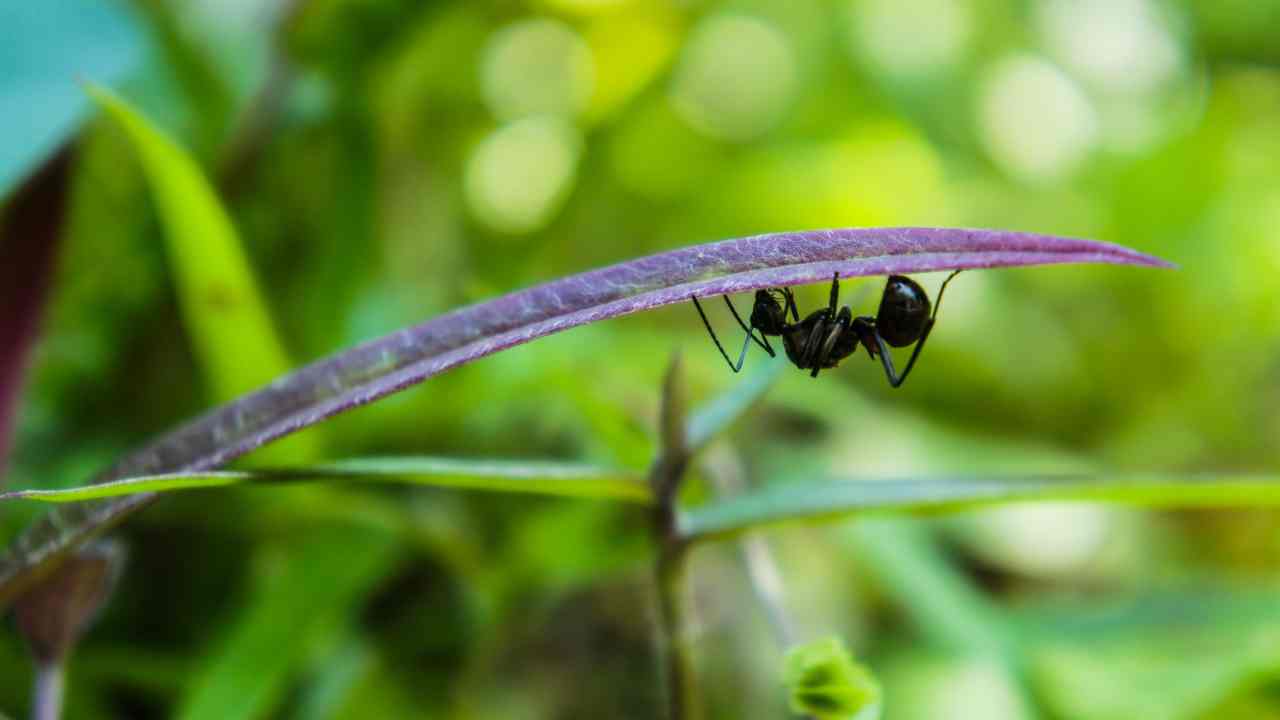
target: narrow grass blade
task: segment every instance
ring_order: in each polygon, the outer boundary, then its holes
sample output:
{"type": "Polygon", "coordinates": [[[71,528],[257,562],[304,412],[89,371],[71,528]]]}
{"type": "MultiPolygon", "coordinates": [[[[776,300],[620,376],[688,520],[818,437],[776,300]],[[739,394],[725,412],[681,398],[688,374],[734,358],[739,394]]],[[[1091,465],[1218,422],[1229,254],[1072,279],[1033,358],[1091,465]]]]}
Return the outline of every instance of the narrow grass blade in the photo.
{"type": "Polygon", "coordinates": [[[640,473],[575,464],[529,461],[472,460],[424,457],[354,459],[304,468],[277,468],[254,471],[224,471],[164,474],[134,477],[103,483],[63,489],[35,489],[0,493],[0,502],[21,499],[51,503],[69,503],[134,495],[249,484],[271,484],[289,482],[372,482],[617,500],[642,503],[650,503],[651,495],[640,473]]]}
{"type": "MultiPolygon", "coordinates": [[[[131,106],[103,88],[89,85],[86,90],[127,135],[141,162],[161,220],[185,324],[213,395],[219,401],[226,401],[254,389],[287,372],[292,367],[260,293],[232,221],[193,157],[131,106]]],[[[274,463],[308,462],[320,455],[314,436],[306,435],[278,448],[263,461],[274,463]]]]}
{"type": "Polygon", "coordinates": [[[232,222],[192,157],[125,102],[102,88],[90,85],[87,91],[123,129],[137,153],[154,196],[165,235],[186,322],[217,397],[224,401],[262,384],[287,371],[290,366],[259,293],[232,222]]]}
{"type": "Polygon", "coordinates": [[[786,358],[780,355],[760,363],[730,389],[695,409],[687,420],[685,445],[691,454],[698,452],[749,410],[772,386],[787,366],[786,358]]]}
{"type": "MultiPolygon", "coordinates": [[[[750,237],[679,249],[572,276],[461,309],[309,365],[166,434],[98,476],[97,483],[139,475],[212,469],[281,437],[420,382],[436,374],[487,355],[571,327],[667,305],[687,302],[692,295],[710,295],[829,280],[836,271],[844,277],[957,269],[1088,262],[1170,267],[1165,261],[1117,245],[1026,233],[942,228],[862,228],[783,233],[750,237]]],[[[154,496],[139,494],[100,502],[64,506],[37,523],[17,539],[0,562],[0,602],[50,569],[66,552],[149,503],[154,496]]]]}
{"type": "Polygon", "coordinates": [[[838,480],[778,485],[693,509],[683,514],[681,531],[693,540],[732,536],[757,527],[787,523],[826,520],[862,513],[926,513],[951,512],[989,505],[1023,501],[1067,500],[1106,502],[1158,507],[1224,507],[1280,505],[1280,475],[1152,475],[1140,475],[874,480],[838,480]]]}
{"type": "Polygon", "coordinates": [[[320,470],[333,479],[366,482],[389,482],[466,489],[539,494],[583,498],[613,499],[648,504],[652,498],[643,473],[633,471],[567,463],[526,461],[472,460],[413,457],[409,458],[357,459],[320,466],[320,470]]]}

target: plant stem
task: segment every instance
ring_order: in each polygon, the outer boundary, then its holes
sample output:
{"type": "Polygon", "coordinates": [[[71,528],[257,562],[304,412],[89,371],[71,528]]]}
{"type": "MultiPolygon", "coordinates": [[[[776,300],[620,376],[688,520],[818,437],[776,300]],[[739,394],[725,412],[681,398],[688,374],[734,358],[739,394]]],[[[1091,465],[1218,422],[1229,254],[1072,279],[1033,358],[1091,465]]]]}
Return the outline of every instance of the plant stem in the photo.
{"type": "Polygon", "coordinates": [[[31,715],[32,720],[57,720],[61,717],[64,691],[64,672],[65,664],[61,659],[39,664],[36,673],[31,715]]]}
{"type": "Polygon", "coordinates": [[[266,76],[236,123],[229,140],[222,150],[217,175],[219,188],[225,196],[233,197],[245,191],[247,177],[259,163],[283,110],[296,76],[296,70],[289,55],[287,36],[298,23],[306,8],[307,0],[284,0],[279,6],[270,39],[270,56],[266,76]]]}
{"type": "Polygon", "coordinates": [[[661,643],[660,657],[663,664],[667,690],[667,720],[685,720],[696,717],[696,681],[690,647],[684,631],[685,625],[683,599],[687,546],[680,534],[679,523],[678,493],[691,455],[686,440],[685,400],[680,356],[676,353],[671,361],[664,379],[660,412],[661,453],[650,469],[650,480],[654,495],[653,534],[656,547],[655,574],[658,596],[661,643]]]}
{"type": "Polygon", "coordinates": [[[691,648],[685,632],[684,602],[684,581],[686,565],[686,545],[673,545],[661,549],[658,554],[656,569],[662,637],[661,655],[664,666],[667,689],[667,716],[669,720],[687,720],[698,716],[697,709],[696,682],[691,648]]]}

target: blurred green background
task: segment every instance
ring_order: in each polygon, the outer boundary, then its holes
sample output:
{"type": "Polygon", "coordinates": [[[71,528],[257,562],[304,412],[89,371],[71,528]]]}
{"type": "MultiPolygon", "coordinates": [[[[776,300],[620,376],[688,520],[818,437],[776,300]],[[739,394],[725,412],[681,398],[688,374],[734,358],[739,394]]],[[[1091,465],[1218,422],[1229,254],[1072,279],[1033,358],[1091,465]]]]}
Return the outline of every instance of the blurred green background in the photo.
{"type": "MultiPolygon", "coordinates": [[[[954,284],[911,382],[890,391],[878,367],[857,359],[815,381],[792,371],[714,453],[754,484],[809,479],[995,472],[1275,470],[1280,448],[1280,3],[1275,0],[500,0],[444,2],[397,0],[137,0],[112,5],[119,29],[68,0],[32,11],[64,36],[117,40],[140,57],[117,88],[200,158],[231,212],[291,360],[298,364],[496,294],[667,248],[762,232],[839,226],[946,225],[1024,230],[1115,241],[1180,263],[1179,272],[1080,265],[964,273],[954,284]]],[[[69,717],[510,718],[657,717],[661,711],[646,514],[602,503],[403,488],[306,486],[192,493],[167,499],[123,527],[131,558],[117,596],[70,665],[69,717]]],[[[934,519],[883,519],[768,532],[800,637],[840,634],[885,684],[887,718],[1280,718],[1280,517],[1271,511],[1146,513],[1117,507],[1036,504],[934,519]]],[[[219,400],[192,352],[150,192],[125,135],[91,116],[80,133],[68,233],[22,407],[9,486],[79,484],[126,451],[219,400]]],[[[705,398],[733,382],[691,308],[679,306],[577,329],[502,353],[310,431],[329,457],[394,454],[573,459],[643,468],[653,459],[659,380],[673,350],[683,348],[692,398],[705,398]]],[[[781,654],[743,572],[738,546],[727,542],[693,554],[690,615],[710,717],[786,717],[781,654]]],[[[22,714],[31,671],[15,633],[0,635],[0,710],[22,714]]],[[[0,87],[36,113],[44,102],[0,56],[0,87]]],[[[845,282],[856,311],[872,312],[882,279],[845,282]]],[[[0,118],[0,146],[31,147],[25,126],[8,110],[0,118]]],[[[10,536],[36,511],[6,504],[0,520],[10,536]]],[[[36,51],[71,59],[94,43],[68,41],[36,51]]],[[[826,288],[803,288],[801,307],[823,303],[826,288]]],[[[716,304],[713,320],[728,338],[733,321],[716,304]]],[[[51,93],[80,92],[70,71],[51,93]]],[[[98,81],[96,55],[74,71],[98,81]]]]}

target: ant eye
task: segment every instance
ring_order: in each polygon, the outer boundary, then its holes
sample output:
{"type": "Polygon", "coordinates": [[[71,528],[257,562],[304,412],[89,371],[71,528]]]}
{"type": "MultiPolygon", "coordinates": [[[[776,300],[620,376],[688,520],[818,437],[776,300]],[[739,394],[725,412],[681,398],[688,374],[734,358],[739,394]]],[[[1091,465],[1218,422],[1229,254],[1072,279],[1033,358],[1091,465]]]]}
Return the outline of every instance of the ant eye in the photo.
{"type": "Polygon", "coordinates": [[[915,343],[921,336],[930,313],[931,305],[927,294],[919,284],[907,277],[895,275],[889,278],[885,288],[876,318],[876,330],[889,346],[902,347],[915,343]]]}

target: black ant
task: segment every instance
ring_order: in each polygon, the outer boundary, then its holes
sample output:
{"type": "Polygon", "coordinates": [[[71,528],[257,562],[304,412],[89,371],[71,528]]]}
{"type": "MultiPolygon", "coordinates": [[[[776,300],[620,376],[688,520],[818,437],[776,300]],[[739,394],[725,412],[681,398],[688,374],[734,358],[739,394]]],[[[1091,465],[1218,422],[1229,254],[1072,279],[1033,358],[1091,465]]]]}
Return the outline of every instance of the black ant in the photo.
{"type": "Polygon", "coordinates": [[[948,276],[939,290],[937,305],[931,310],[927,293],[917,282],[905,276],[893,275],[888,278],[876,317],[862,316],[854,317],[848,305],[837,310],[839,273],[835,273],[831,285],[829,306],[816,310],[801,321],[792,292],[786,287],[757,290],[748,328],[727,295],[723,297],[735,319],[747,334],[737,364],[732,362],[717,338],[696,297],[691,297],[715,345],[735,373],[741,371],[749,344],[753,341],[771,356],[775,355],[767,336],[780,336],[788,359],[802,370],[811,370],[810,376],[816,378],[820,370],[836,367],[840,361],[856,352],[860,342],[872,359],[880,358],[889,383],[894,388],[899,387],[911,371],[935,323],[936,315],[947,285],[961,271],[957,270],[948,276]],[[905,347],[913,343],[915,347],[903,373],[897,375],[888,347],[905,347]],[[786,321],[789,312],[793,322],[786,321]]]}

